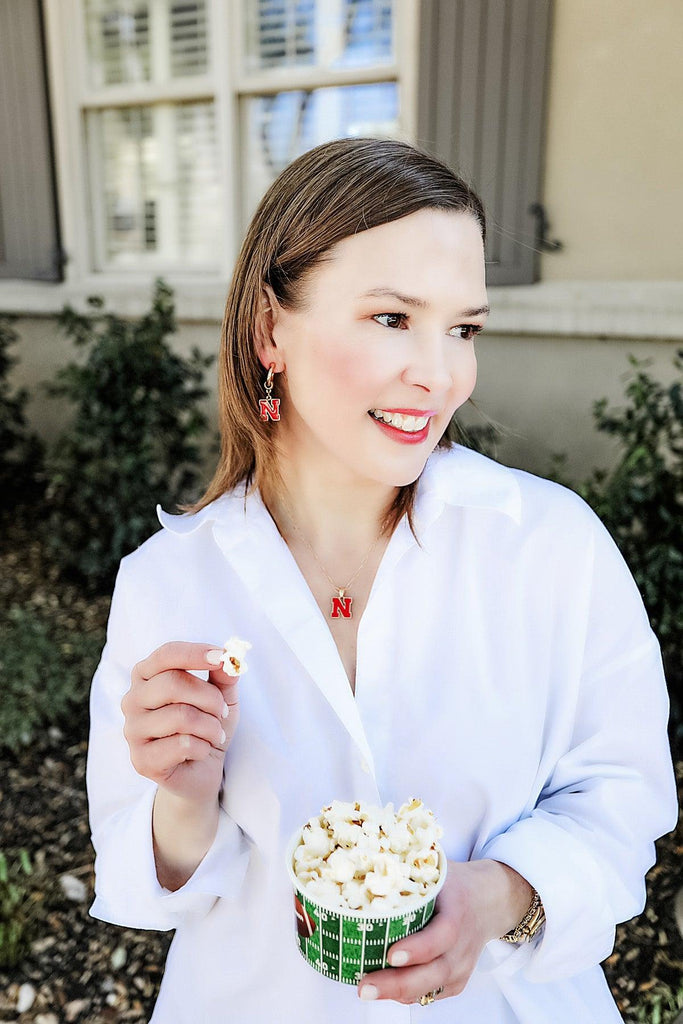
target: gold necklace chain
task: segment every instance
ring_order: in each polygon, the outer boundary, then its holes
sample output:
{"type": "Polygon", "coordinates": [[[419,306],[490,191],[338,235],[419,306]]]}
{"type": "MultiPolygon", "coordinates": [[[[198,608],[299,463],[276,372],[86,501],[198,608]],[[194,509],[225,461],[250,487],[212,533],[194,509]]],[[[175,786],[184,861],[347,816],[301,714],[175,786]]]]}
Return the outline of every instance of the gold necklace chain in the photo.
{"type": "Polygon", "coordinates": [[[358,575],[381,538],[385,531],[384,527],[377,538],[372,544],[361,563],[347,584],[343,587],[338,587],[332,579],[320,560],[312,546],[299,528],[288,504],[282,495],[280,497],[294,528],[311,552],[318,564],[338,595],[339,602],[333,598],[332,617],[351,617],[351,598],[346,597],[346,592],[358,575]],[[345,600],[346,604],[340,606],[340,602],[345,600]]]}

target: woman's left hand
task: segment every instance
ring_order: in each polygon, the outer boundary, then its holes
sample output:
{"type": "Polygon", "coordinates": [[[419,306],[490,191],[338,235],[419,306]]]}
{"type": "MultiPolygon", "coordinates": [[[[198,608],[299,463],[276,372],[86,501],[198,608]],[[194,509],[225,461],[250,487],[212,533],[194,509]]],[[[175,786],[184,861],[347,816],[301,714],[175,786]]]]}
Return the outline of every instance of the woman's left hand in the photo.
{"type": "Polygon", "coordinates": [[[438,999],[456,995],[463,991],[487,942],[502,935],[517,925],[526,912],[531,902],[533,890],[530,884],[512,868],[494,860],[482,860],[462,863],[449,861],[446,882],[437,899],[434,917],[421,931],[394,944],[389,951],[388,958],[391,967],[365,976],[359,984],[360,999],[390,999],[406,1004],[416,1003],[423,995],[443,987],[438,999]]]}

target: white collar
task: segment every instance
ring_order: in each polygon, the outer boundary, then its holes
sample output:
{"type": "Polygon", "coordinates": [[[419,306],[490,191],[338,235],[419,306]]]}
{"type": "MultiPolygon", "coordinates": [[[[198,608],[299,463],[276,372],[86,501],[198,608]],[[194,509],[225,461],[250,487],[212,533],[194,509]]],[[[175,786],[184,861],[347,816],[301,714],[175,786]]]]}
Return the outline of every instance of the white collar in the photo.
{"type": "Polygon", "coordinates": [[[513,518],[517,524],[521,524],[521,495],[516,471],[462,445],[455,444],[449,449],[435,449],[427,461],[420,478],[419,494],[432,496],[449,505],[470,508],[485,508],[501,512],[513,518]]]}

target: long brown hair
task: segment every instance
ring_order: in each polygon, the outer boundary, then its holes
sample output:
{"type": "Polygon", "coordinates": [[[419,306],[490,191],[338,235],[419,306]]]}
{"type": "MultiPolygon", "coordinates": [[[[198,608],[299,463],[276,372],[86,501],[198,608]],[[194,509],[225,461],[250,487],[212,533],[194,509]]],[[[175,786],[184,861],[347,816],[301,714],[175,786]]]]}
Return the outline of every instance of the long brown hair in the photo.
{"type": "MultiPolygon", "coordinates": [[[[245,495],[259,488],[264,497],[282,492],[282,481],[278,466],[277,426],[259,417],[259,399],[263,397],[264,369],[256,353],[255,341],[258,318],[263,316],[264,283],[270,285],[283,308],[301,308],[305,277],[336,244],[347,237],[427,208],[470,213],[477,221],[485,238],[485,214],[477,193],[445,164],[414,146],[397,140],[368,138],[342,138],[317,146],[291,162],[271,184],[258,205],[238,255],[226,303],[219,356],[219,404],[221,452],[215,474],[202,498],[187,510],[197,511],[245,480],[245,495]]],[[[391,532],[405,513],[414,532],[412,515],[417,481],[402,487],[381,524],[391,532]]],[[[449,448],[453,443],[445,432],[436,447],[449,448]]]]}

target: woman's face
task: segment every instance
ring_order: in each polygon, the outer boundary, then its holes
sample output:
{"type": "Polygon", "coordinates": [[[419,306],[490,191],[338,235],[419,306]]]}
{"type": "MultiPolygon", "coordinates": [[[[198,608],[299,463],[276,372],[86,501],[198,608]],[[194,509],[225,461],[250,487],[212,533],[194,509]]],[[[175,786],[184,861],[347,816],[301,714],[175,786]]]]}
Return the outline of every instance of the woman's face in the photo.
{"type": "Polygon", "coordinates": [[[343,239],[305,279],[303,302],[298,310],[282,309],[268,289],[274,320],[272,335],[275,348],[260,348],[265,367],[272,361],[286,373],[275,378],[275,396],[282,396],[279,438],[289,458],[302,459],[312,471],[334,469],[351,484],[358,478],[397,487],[416,480],[456,410],[471,396],[476,380],[475,334],[485,324],[487,309],[483,247],[480,228],[471,214],[427,209],[343,239]],[[392,426],[375,418],[381,412],[402,410],[421,418],[392,426]]]}

